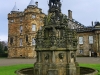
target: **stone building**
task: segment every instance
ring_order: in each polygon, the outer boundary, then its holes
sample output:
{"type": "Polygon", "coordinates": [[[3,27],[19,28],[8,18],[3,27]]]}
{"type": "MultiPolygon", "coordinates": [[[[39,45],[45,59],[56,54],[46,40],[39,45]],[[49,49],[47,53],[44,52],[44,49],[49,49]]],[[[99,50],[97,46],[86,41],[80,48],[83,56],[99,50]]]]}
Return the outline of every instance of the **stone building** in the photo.
{"type": "Polygon", "coordinates": [[[41,26],[43,26],[43,21],[42,23],[43,18],[45,15],[46,14],[42,13],[42,9],[38,8],[38,2],[34,3],[34,2],[35,1],[31,0],[29,4],[25,10],[23,11],[22,12],[17,9],[16,4],[15,5],[11,12],[11,13],[8,14],[8,56],[9,58],[18,57],[26,57],[24,58],[31,57],[35,57],[36,55],[34,49],[35,51],[35,37],[36,33],[40,28],[41,30],[41,26]]]}
{"type": "Polygon", "coordinates": [[[83,28],[79,28],[77,29],[78,37],[78,41],[79,39],[78,44],[78,50],[77,55],[90,56],[95,56],[93,55],[100,56],[100,23],[99,22],[95,22],[94,26],[92,21],[92,25],[90,26],[88,26],[83,28]]]}
{"type": "Polygon", "coordinates": [[[86,26],[80,23],[74,19],[72,17],[72,11],[70,10],[68,10],[68,27],[71,29],[76,29],[77,31],[77,35],[78,33],[77,38],[78,41],[77,50],[78,48],[77,52],[77,56],[94,56],[94,54],[95,52],[97,56],[100,56],[100,23],[99,22],[95,22],[93,25],[93,21],[91,25],[92,26],[86,26]]]}
{"type": "MultiPolygon", "coordinates": [[[[24,57],[26,58],[33,57],[31,58],[36,57],[36,54],[34,50],[35,50],[35,39],[34,41],[36,33],[40,28],[41,30],[41,26],[45,25],[43,23],[43,19],[45,15],[46,14],[42,13],[42,9],[38,8],[38,2],[33,3],[35,2],[32,0],[31,0],[29,4],[26,9],[22,12],[17,9],[16,4],[15,5],[12,11],[8,15],[8,52],[9,50],[8,55],[9,58],[18,57],[24,57]]],[[[76,29],[77,31],[78,36],[77,37],[78,43],[77,50],[78,48],[77,53],[77,55],[80,56],[91,56],[94,54],[92,53],[97,53],[98,56],[100,56],[100,24],[99,22],[95,22],[94,26],[93,23],[93,21],[91,26],[86,26],[80,23],[74,19],[73,19],[72,15],[72,11],[70,10],[68,10],[67,23],[68,21],[68,27],[72,29],[76,29]]]]}

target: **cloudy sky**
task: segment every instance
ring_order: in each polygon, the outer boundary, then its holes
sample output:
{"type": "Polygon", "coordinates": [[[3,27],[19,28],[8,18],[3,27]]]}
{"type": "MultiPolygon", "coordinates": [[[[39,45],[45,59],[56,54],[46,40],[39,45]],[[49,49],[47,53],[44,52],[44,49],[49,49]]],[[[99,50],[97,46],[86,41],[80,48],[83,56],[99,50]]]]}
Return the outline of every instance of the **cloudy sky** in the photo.
{"type": "MultiPolygon", "coordinates": [[[[91,21],[100,21],[99,12],[100,14],[100,7],[99,9],[100,4],[100,0],[61,0],[62,4],[62,13],[63,13],[67,15],[68,13],[69,8],[71,11],[72,9],[73,17],[73,18],[84,25],[88,26],[91,25],[91,21]]],[[[18,7],[19,11],[23,11],[29,4],[30,0],[0,0],[0,42],[1,40],[3,41],[7,41],[8,39],[8,25],[7,14],[10,13],[15,4],[16,1],[17,9],[18,7]]],[[[35,0],[33,1],[38,1],[39,3],[39,8],[42,8],[43,12],[46,13],[47,13],[48,7],[48,0],[35,0]]]]}

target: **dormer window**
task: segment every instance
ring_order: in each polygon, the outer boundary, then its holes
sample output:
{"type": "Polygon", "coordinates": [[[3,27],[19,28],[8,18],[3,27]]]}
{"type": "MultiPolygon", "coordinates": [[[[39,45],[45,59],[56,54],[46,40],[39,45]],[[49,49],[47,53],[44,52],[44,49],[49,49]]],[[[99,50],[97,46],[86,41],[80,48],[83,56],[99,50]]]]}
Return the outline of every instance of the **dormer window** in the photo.
{"type": "Polygon", "coordinates": [[[32,19],[36,18],[36,15],[32,15],[32,19]]]}

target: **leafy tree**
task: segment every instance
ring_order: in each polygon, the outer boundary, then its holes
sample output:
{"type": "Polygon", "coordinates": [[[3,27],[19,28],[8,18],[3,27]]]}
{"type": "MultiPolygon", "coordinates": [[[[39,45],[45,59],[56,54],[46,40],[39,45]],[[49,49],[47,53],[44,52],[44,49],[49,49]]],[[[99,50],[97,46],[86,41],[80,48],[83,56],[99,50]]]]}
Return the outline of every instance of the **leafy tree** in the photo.
{"type": "Polygon", "coordinates": [[[0,53],[5,53],[3,52],[7,51],[7,43],[4,41],[0,41],[0,53]]]}
{"type": "Polygon", "coordinates": [[[7,51],[8,49],[6,45],[4,48],[4,51],[7,51]]]}
{"type": "Polygon", "coordinates": [[[1,53],[5,52],[3,50],[3,46],[1,41],[0,44],[0,53],[1,53]]]}

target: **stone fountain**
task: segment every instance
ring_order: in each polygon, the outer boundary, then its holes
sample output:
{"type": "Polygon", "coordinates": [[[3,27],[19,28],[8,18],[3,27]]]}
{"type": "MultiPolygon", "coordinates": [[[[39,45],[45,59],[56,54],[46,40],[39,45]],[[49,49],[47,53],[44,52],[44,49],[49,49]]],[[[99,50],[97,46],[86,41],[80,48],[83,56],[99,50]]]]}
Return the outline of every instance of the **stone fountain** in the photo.
{"type": "MultiPolygon", "coordinates": [[[[86,74],[81,74],[82,72],[81,70],[80,72],[80,68],[77,62],[76,63],[76,58],[77,42],[77,33],[75,29],[72,29],[68,28],[67,16],[63,14],[62,15],[61,9],[61,5],[62,5],[60,1],[61,0],[49,0],[49,4],[47,5],[49,5],[48,16],[47,15],[44,19],[44,26],[40,28],[42,29],[37,32],[36,41],[36,46],[35,50],[36,48],[37,58],[36,63],[35,63],[33,68],[22,69],[22,70],[17,71],[17,74],[19,75],[88,75],[86,74]]],[[[95,71],[96,70],[90,69],[94,71],[93,72],[92,74],[87,74],[90,75],[95,75],[95,71]]],[[[83,69],[81,67],[82,71],[83,69]]],[[[89,68],[88,69],[89,71],[89,68]]]]}
{"type": "Polygon", "coordinates": [[[54,2],[51,0],[49,2],[49,11],[48,16],[45,17],[44,22],[44,27],[43,25],[42,30],[39,30],[36,37],[36,44],[37,60],[34,66],[34,74],[37,75],[79,75],[80,73],[80,69],[78,63],[76,61],[76,57],[77,43],[76,30],[69,29],[68,27],[67,18],[65,14],[64,16],[61,12],[61,2],[59,1],[54,2]]]}

